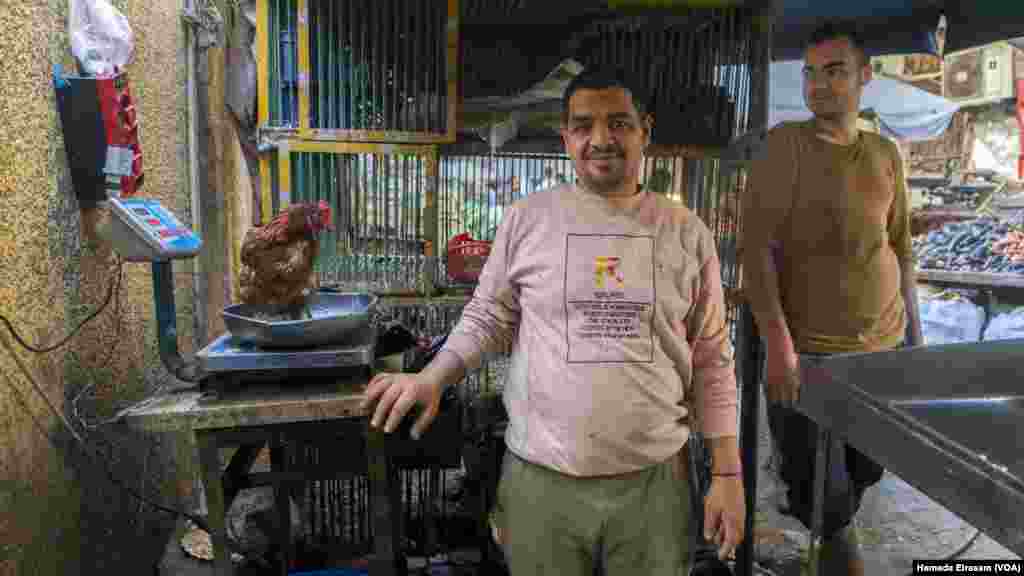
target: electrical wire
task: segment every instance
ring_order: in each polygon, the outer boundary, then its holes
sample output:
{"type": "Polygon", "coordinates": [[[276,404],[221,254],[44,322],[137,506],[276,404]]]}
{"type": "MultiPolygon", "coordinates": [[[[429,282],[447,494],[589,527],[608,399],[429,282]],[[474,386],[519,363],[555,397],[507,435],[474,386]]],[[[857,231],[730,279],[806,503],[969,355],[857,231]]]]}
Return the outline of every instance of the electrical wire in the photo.
{"type": "MultiPolygon", "coordinates": [[[[43,390],[22,360],[13,349],[8,339],[0,334],[0,340],[23,376],[27,379],[35,391],[42,399],[51,412],[56,416],[63,426],[72,436],[85,455],[95,464],[97,456],[112,482],[123,489],[131,495],[141,500],[148,505],[160,511],[183,516],[199,524],[202,520],[183,512],[162,506],[145,498],[116,478],[109,466],[109,462],[89,446],[63,413],[56,407],[43,390]]],[[[3,372],[7,385],[15,394],[24,399],[10,375],[6,371],[3,372]]],[[[47,432],[45,436],[55,448],[60,449],[59,443],[55,442],[47,432]]],[[[42,427],[40,431],[46,431],[42,427]]]]}
{"type": "MultiPolygon", "coordinates": [[[[95,369],[95,373],[108,367],[113,358],[115,348],[120,338],[122,328],[121,305],[121,287],[123,280],[123,266],[118,266],[114,292],[114,308],[112,314],[115,322],[113,342],[106,346],[106,353],[104,359],[95,369]]],[[[112,423],[120,418],[116,418],[94,423],[87,422],[79,410],[79,403],[83,395],[89,390],[95,387],[97,377],[93,376],[89,383],[83,386],[73,398],[71,404],[72,413],[82,429],[91,431],[103,425],[112,423]]]]}
{"type": "MultiPolygon", "coordinates": [[[[63,426],[72,436],[88,462],[102,468],[111,483],[138,501],[158,511],[188,520],[207,533],[211,533],[209,526],[205,520],[197,515],[159,504],[143,495],[117,478],[107,458],[97,450],[91,448],[69,422],[66,416],[55,407],[13,348],[6,336],[0,333],[0,341],[21,372],[52,413],[56,416],[63,426]]],[[[30,415],[32,414],[27,402],[8,373],[3,371],[4,380],[15,396],[30,415]]],[[[53,448],[63,452],[61,444],[50,435],[34,415],[32,415],[36,427],[53,448]]],[[[238,554],[245,560],[253,560],[229,539],[227,543],[229,551],[238,554]]]]}
{"type": "MultiPolygon", "coordinates": [[[[161,512],[186,519],[207,533],[212,533],[205,520],[198,516],[160,504],[150,499],[117,478],[107,458],[96,449],[90,447],[81,434],[71,423],[66,415],[56,407],[4,333],[0,330],[0,341],[23,377],[27,380],[35,392],[70,435],[89,463],[102,468],[111,483],[139,502],[161,512]]],[[[74,328],[70,333],[55,344],[48,346],[33,346],[22,337],[6,317],[0,316],[0,320],[4,323],[17,343],[23,348],[37,354],[52,352],[63,346],[80,331],[83,326],[94,319],[107,308],[119,290],[123,273],[123,260],[118,258],[117,271],[118,277],[109,284],[107,295],[102,305],[74,328]]],[[[54,439],[32,411],[27,400],[7,371],[2,371],[5,382],[18,402],[22,405],[33,421],[35,427],[55,450],[64,451],[61,443],[54,439]]],[[[251,559],[229,540],[228,545],[229,551],[239,554],[245,559],[251,559]]],[[[118,318],[118,334],[120,330],[120,318],[118,318]]],[[[110,351],[106,364],[112,355],[110,351]]],[[[118,295],[118,310],[120,300],[118,295]]]]}
{"type": "MultiPolygon", "coordinates": [[[[107,294],[103,303],[87,317],[76,326],[71,332],[54,344],[47,346],[40,347],[31,345],[18,333],[13,324],[7,317],[0,315],[0,320],[10,332],[17,343],[27,350],[39,354],[55,351],[63,346],[73,338],[86,324],[94,319],[103,312],[113,299],[115,292],[115,286],[119,286],[119,280],[113,280],[108,286],[107,294]]],[[[119,257],[117,257],[117,267],[120,278],[120,273],[123,268],[124,261],[119,257]]]]}

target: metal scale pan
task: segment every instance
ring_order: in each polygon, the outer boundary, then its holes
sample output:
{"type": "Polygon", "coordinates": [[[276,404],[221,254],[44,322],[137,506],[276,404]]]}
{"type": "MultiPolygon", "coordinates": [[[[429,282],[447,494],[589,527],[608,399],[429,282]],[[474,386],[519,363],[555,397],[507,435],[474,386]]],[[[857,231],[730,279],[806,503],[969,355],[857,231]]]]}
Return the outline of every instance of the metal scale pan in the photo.
{"type": "Polygon", "coordinates": [[[201,369],[208,373],[253,371],[277,371],[299,369],[352,367],[373,365],[376,331],[371,319],[376,307],[377,297],[371,294],[355,293],[351,294],[320,292],[309,297],[307,303],[313,318],[281,321],[266,318],[278,312],[245,305],[235,305],[224,309],[223,316],[229,333],[222,335],[200,351],[197,356],[201,369]]]}

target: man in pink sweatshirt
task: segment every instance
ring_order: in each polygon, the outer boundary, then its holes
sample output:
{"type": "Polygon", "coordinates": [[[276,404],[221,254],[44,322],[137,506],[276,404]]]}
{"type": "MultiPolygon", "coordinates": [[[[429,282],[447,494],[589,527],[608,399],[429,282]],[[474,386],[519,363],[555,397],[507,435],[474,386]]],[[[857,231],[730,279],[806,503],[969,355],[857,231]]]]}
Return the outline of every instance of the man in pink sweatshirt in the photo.
{"type": "Polygon", "coordinates": [[[365,408],[376,405],[370,424],[391,433],[415,404],[423,409],[411,432],[418,438],[436,415],[442,391],[479,366],[484,352],[513,351],[504,396],[509,418],[496,521],[512,575],[591,576],[596,564],[608,575],[683,576],[690,571],[688,532],[691,522],[688,478],[678,457],[695,425],[711,443],[713,481],[704,505],[706,537],[719,546],[720,556],[730,556],[742,539],[745,508],[737,440],[736,385],[717,255],[708,227],[684,207],[638,185],[644,149],[649,145],[652,121],[638,89],[621,73],[585,70],[565,91],[562,136],[574,164],[578,182],[534,193],[507,209],[472,299],[439,355],[419,374],[379,374],[367,389],[365,408]]]}

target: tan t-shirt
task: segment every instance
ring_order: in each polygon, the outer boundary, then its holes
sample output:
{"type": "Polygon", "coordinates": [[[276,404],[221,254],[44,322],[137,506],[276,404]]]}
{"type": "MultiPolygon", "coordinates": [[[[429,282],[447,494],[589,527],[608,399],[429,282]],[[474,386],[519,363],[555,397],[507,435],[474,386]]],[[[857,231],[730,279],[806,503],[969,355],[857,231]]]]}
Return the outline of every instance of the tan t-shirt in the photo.
{"type": "Polygon", "coordinates": [[[774,240],[781,246],[776,256],[781,301],[797,350],[806,353],[832,353],[877,351],[898,346],[905,335],[906,315],[901,289],[901,259],[912,259],[908,197],[900,154],[895,143],[876,134],[861,132],[856,144],[840,146],[816,137],[812,121],[783,123],[770,131],[763,154],[753,162],[744,204],[743,243],[745,249],[767,246],[774,240]]]}

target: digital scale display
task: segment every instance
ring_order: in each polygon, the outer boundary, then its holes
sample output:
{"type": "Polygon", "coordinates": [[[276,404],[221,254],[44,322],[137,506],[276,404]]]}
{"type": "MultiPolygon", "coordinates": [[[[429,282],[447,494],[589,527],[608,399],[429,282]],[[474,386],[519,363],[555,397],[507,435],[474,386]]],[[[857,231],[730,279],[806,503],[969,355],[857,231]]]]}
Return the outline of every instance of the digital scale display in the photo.
{"type": "Polygon", "coordinates": [[[132,259],[159,260],[184,257],[195,255],[201,247],[201,242],[191,229],[185,226],[158,201],[151,199],[134,197],[130,198],[113,198],[109,200],[115,215],[123,225],[120,251],[127,252],[126,256],[136,256],[132,259]],[[133,245],[128,247],[125,236],[135,236],[133,245]]]}

